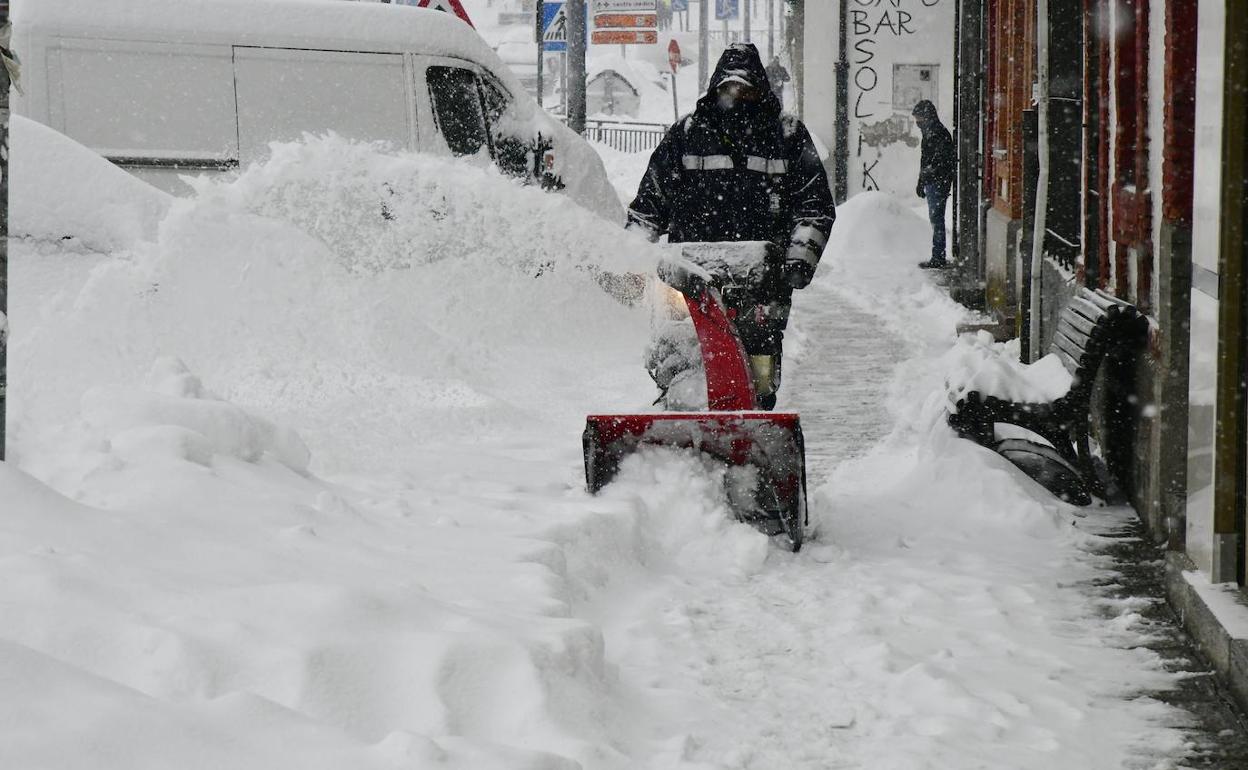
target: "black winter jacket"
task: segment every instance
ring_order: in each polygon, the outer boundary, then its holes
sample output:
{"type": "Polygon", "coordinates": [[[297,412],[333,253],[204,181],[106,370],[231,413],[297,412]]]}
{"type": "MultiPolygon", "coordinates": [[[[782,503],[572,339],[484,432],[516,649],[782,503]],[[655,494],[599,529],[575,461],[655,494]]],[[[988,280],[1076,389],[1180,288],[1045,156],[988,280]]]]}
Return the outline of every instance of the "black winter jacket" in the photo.
{"type": "Polygon", "coordinates": [[[928,121],[926,129],[922,129],[921,157],[918,187],[922,188],[931,183],[947,189],[955,177],[956,165],[956,152],[950,132],[940,121],[934,105],[929,101],[923,100],[916,105],[914,112],[916,116],[925,115],[928,121]]]}
{"type": "Polygon", "coordinates": [[[630,226],[642,226],[656,237],[666,232],[671,242],[760,240],[773,242],[785,250],[793,243],[809,244],[814,255],[807,259],[813,271],[835,220],[835,207],[826,173],[808,131],[797,118],[783,113],[753,44],[735,44],[725,51],[711,78],[708,92],[700,99],[694,112],[674,123],[650,158],[649,166],[629,211],[630,226]],[[716,89],[726,78],[743,77],[764,93],[757,104],[727,112],[718,106],[716,89]]]}

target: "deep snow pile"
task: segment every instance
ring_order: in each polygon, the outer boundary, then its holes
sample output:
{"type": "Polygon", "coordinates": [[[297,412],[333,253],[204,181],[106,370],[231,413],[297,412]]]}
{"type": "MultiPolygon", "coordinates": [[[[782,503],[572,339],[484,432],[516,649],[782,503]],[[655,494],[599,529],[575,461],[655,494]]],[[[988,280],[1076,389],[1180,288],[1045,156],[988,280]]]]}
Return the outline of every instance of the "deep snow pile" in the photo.
{"type": "MultiPolygon", "coordinates": [[[[572,612],[611,559],[657,558],[675,538],[677,557],[689,533],[665,534],[666,519],[643,519],[629,503],[589,501],[580,489],[579,425],[585,410],[647,404],[653,389],[639,364],[649,316],[605,294],[590,267],[646,265],[648,246],[563,200],[485,171],[323,139],[280,150],[273,162],[170,207],[153,233],[143,227],[75,233],[87,240],[122,231],[137,236],[107,253],[82,252],[36,218],[19,219],[12,255],[11,463],[0,465],[0,599],[7,621],[0,633],[0,719],[22,737],[0,743],[0,767],[411,767],[513,768],[632,767],[652,726],[606,660],[601,631],[572,612]],[[437,255],[419,249],[427,227],[457,246],[437,255]],[[563,543],[602,537],[601,544],[564,548],[563,543]]],[[[14,194],[40,201],[62,194],[61,184],[20,159],[56,155],[101,172],[91,178],[97,195],[124,200],[134,181],[71,142],[19,120],[14,123],[14,194]]],[[[710,569],[720,569],[715,538],[764,554],[753,532],[729,521],[720,500],[698,498],[704,512],[697,542],[710,569]]],[[[690,498],[689,475],[662,465],[666,488],[690,498]]],[[[687,467],[711,489],[714,469],[687,467]]]]}
{"type": "MultiPolygon", "coordinates": [[[[598,408],[648,401],[649,381],[637,364],[649,319],[605,294],[595,278],[603,270],[648,270],[654,263],[649,245],[568,202],[485,169],[414,154],[393,155],[331,137],[278,147],[272,162],[246,170],[236,182],[203,183],[197,199],[175,201],[151,241],[133,240],[112,259],[71,277],[62,251],[15,266],[15,287],[87,284],[82,293],[57,292],[26,304],[18,291],[13,312],[48,316],[49,324],[18,318],[26,330],[14,343],[14,428],[71,414],[86,385],[139,383],[157,357],[176,355],[225,398],[298,420],[317,448],[321,468],[369,464],[378,459],[355,443],[410,436],[418,419],[422,430],[480,433],[522,425],[542,403],[571,420],[591,405],[584,384],[600,395],[598,408]],[[38,371],[39,389],[22,387],[38,371]],[[396,409],[411,420],[393,420],[396,409]]],[[[24,120],[15,125],[15,187],[36,201],[61,195],[60,181],[28,162],[48,137],[24,120]]],[[[46,252],[59,234],[17,211],[14,231],[30,233],[29,248],[46,252]]],[[[129,190],[135,180],[114,170],[116,184],[96,188],[129,190]]],[[[72,158],[76,146],[61,139],[54,150],[72,158]]]]}
{"type": "MultiPolygon", "coordinates": [[[[796,558],[728,516],[717,469],[687,455],[658,451],[629,459],[618,482],[596,499],[584,494],[578,430],[584,410],[637,409],[654,390],[639,365],[649,317],[603,292],[590,265],[645,264],[655,253],[589,213],[489,172],[322,139],[281,148],[273,161],[170,206],[157,227],[96,231],[84,212],[83,242],[130,233],[103,253],[81,250],[27,219],[13,245],[11,403],[17,428],[10,463],[0,465],[0,725],[0,767],[594,768],[1110,768],[1152,756],[1161,768],[1178,740],[1174,712],[1136,694],[1170,681],[1148,652],[1133,649],[1146,631],[1130,606],[1109,604],[1079,585],[1100,574],[1071,513],[989,452],[952,439],[940,420],[947,353],[960,312],[909,265],[924,233],[921,220],[882,196],[860,196],[843,207],[827,263],[795,311],[806,351],[787,372],[786,400],[811,399],[809,442],[852,441],[812,406],[829,394],[811,385],[843,303],[905,341],[885,401],[895,427],[875,450],[832,469],[812,496],[815,541],[796,558]]],[[[61,193],[21,158],[24,145],[100,171],[91,181],[101,195],[123,201],[131,181],[72,144],[16,121],[13,190],[37,200],[61,193]]],[[[869,356],[882,384],[897,361],[869,356]]]]}

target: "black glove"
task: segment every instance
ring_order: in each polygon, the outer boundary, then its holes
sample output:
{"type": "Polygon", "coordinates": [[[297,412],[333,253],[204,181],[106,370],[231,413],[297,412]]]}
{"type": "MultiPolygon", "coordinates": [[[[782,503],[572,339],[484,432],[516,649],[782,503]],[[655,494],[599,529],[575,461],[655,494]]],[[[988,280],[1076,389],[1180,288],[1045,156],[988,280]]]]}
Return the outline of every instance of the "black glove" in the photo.
{"type": "Polygon", "coordinates": [[[921,198],[925,198],[924,188],[922,184],[918,184],[915,191],[917,196],[921,198]]]}
{"type": "Polygon", "coordinates": [[[809,285],[813,278],[815,269],[808,261],[799,259],[790,259],[785,262],[783,274],[786,282],[793,289],[802,289],[809,285]]]}

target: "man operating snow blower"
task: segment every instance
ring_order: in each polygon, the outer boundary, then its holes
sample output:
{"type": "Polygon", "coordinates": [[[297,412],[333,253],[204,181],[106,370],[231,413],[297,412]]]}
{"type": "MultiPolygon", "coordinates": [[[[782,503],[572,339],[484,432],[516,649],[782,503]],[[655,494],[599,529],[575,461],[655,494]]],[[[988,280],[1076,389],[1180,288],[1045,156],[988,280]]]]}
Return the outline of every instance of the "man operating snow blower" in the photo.
{"type": "MultiPolygon", "coordinates": [[[[754,44],[732,44],[723,54],[695,111],[673,125],[653,154],[629,212],[629,229],[643,229],[653,241],[666,234],[670,242],[767,242],[773,245],[765,274],[748,293],[724,298],[750,362],[760,408],[773,409],[780,381],[783,334],[789,317],[792,290],[806,287],[812,279],[835,218],[835,207],[826,173],[808,131],[797,118],[783,113],[754,44]]],[[[661,355],[651,355],[651,373],[664,392],[670,384],[671,367],[662,367],[661,355]]]]}

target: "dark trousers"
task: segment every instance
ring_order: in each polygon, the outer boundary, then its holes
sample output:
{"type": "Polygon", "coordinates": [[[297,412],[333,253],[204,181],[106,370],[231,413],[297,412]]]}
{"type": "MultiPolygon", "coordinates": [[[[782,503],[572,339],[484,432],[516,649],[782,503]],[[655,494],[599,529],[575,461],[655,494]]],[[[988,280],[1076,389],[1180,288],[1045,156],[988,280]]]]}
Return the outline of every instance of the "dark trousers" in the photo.
{"type": "Polygon", "coordinates": [[[944,262],[946,258],[946,234],[945,217],[946,205],[950,192],[949,183],[929,183],[924,186],[924,191],[929,213],[929,220],[933,229],[931,259],[937,262],[944,262]]]}
{"type": "MultiPolygon", "coordinates": [[[[783,300],[771,296],[733,298],[747,301],[736,307],[730,306],[735,315],[734,326],[747,356],[769,356],[773,358],[772,384],[777,390],[781,381],[781,366],[784,332],[786,327],[790,305],[787,295],[783,300]]],[[[769,411],[775,408],[777,397],[776,392],[757,394],[758,408],[769,411]]]]}

